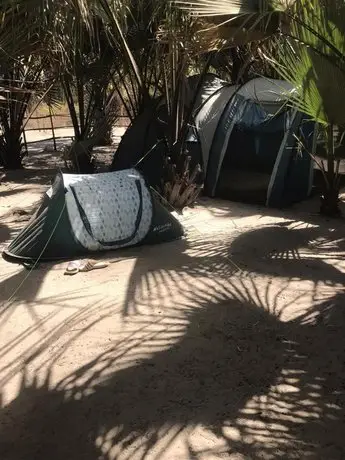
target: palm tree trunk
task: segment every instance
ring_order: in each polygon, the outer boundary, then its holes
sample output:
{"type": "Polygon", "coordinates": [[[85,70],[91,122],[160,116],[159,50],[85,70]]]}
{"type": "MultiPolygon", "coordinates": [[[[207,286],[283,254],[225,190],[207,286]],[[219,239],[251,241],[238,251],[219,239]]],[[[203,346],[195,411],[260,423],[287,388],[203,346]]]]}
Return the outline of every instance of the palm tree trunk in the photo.
{"type": "Polygon", "coordinates": [[[332,217],[336,217],[340,215],[339,202],[339,188],[336,171],[335,170],[334,142],[334,126],[331,122],[327,129],[327,174],[325,182],[324,191],[323,195],[321,197],[321,202],[320,213],[324,215],[332,217]]]}

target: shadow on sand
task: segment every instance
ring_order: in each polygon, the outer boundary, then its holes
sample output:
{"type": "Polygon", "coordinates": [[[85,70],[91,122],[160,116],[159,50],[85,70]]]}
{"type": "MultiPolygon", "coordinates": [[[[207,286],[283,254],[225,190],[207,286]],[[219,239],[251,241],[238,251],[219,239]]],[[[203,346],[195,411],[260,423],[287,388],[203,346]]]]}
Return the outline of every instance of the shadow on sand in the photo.
{"type": "MultiPolygon", "coordinates": [[[[22,367],[22,381],[17,397],[0,411],[0,459],[5,460],[96,460],[192,459],[199,460],[222,458],[267,459],[292,459],[340,460],[345,458],[345,402],[344,381],[345,375],[344,292],[335,292],[327,301],[315,299],[312,308],[289,320],[283,320],[284,311],[298,302],[298,295],[282,305],[281,300],[292,278],[321,281],[298,255],[312,244],[321,243],[321,234],[315,229],[300,231],[282,227],[281,239],[277,228],[251,232],[233,241],[199,240],[190,245],[183,241],[164,246],[164,254],[158,255],[159,247],[145,248],[133,269],[123,310],[124,323],[135,324],[137,333],[128,333],[111,344],[105,351],[53,385],[50,375],[54,370],[52,362],[43,379],[26,374],[26,362],[22,367]],[[273,292],[267,279],[263,288],[258,286],[255,276],[241,276],[229,256],[242,251],[243,258],[253,263],[253,272],[271,275],[271,264],[255,265],[257,257],[267,258],[274,252],[277,262],[297,260],[300,265],[294,265],[280,288],[273,292]],[[252,245],[257,245],[259,257],[252,254],[252,245]],[[271,244],[265,250],[263,241],[271,244]],[[161,313],[152,314],[153,307],[161,313]]],[[[342,273],[333,267],[324,273],[326,281],[333,286],[342,280],[342,273]]],[[[336,254],[342,252],[342,239],[333,234],[327,241],[337,246],[336,254]]]]}
{"type": "Polygon", "coordinates": [[[343,459],[345,453],[344,426],[345,422],[344,371],[345,353],[343,295],[338,295],[325,305],[321,304],[310,313],[286,324],[271,313],[255,305],[228,298],[187,311],[183,320],[171,317],[171,322],[180,336],[176,341],[167,329],[145,343],[128,340],[116,345],[51,388],[48,373],[46,383],[28,379],[24,375],[18,396],[2,413],[0,454],[3,460],[35,459],[70,460],[78,458],[85,460],[120,458],[125,459],[161,458],[176,439],[182,437],[185,450],[180,456],[167,458],[222,458],[235,452],[250,458],[291,459],[309,458],[318,459],[343,459]],[[203,427],[218,439],[204,450],[189,434],[192,427],[203,427]],[[169,347],[147,359],[138,360],[131,347],[154,347],[156,339],[169,347]],[[127,369],[112,372],[108,371],[127,356],[127,369]]]}

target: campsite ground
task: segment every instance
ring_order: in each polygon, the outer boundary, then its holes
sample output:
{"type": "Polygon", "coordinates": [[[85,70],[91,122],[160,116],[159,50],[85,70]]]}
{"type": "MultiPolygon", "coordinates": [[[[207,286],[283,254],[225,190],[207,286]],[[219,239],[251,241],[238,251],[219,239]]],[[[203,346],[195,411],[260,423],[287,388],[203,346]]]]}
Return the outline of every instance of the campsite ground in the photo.
{"type": "MultiPolygon", "coordinates": [[[[107,268],[69,277],[64,275],[66,262],[42,265],[32,272],[0,260],[0,384],[2,391],[0,414],[0,460],[193,459],[306,459],[339,460],[345,458],[345,324],[344,307],[345,237],[343,220],[327,221],[316,214],[318,203],[311,201],[285,211],[277,211],[225,201],[201,200],[194,208],[187,210],[182,218],[187,230],[186,239],[165,245],[124,250],[98,256],[111,262],[107,268]]],[[[22,209],[29,210],[47,187],[61,160],[50,152],[32,151],[26,170],[3,176],[0,186],[0,244],[3,248],[27,219],[22,209]]]]}

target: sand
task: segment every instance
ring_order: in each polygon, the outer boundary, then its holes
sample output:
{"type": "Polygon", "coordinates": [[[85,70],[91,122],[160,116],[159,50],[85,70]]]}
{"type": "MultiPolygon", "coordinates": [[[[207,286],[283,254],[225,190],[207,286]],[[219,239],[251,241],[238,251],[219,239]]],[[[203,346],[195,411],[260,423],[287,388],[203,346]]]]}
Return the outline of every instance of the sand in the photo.
{"type": "MultiPolygon", "coordinates": [[[[186,238],[169,244],[110,252],[99,257],[110,262],[107,268],[70,277],[63,275],[67,263],[43,264],[31,272],[19,266],[0,261],[0,381],[2,392],[0,415],[0,460],[130,460],[302,459],[345,459],[345,325],[344,306],[345,238],[344,221],[325,220],[316,214],[317,202],[310,202],[285,211],[276,211],[254,206],[203,199],[181,217],[187,231],[186,238]]],[[[7,175],[0,185],[0,244],[3,248],[23,224],[23,215],[12,210],[30,209],[47,187],[60,159],[48,155],[50,163],[41,168],[7,175]]]]}

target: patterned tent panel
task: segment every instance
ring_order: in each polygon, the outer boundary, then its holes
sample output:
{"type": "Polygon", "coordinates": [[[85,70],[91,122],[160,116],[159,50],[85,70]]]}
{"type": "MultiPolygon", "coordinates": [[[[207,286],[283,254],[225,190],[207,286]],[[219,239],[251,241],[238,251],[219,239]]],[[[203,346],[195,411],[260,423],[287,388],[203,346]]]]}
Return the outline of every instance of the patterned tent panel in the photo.
{"type": "Polygon", "coordinates": [[[124,170],[117,173],[115,182],[113,174],[109,173],[94,175],[84,175],[80,176],[64,175],[64,182],[67,189],[66,199],[68,214],[75,236],[84,247],[90,250],[100,250],[126,246],[135,244],[145,238],[150,228],[152,217],[152,202],[150,193],[142,176],[134,170],[124,170]]]}

